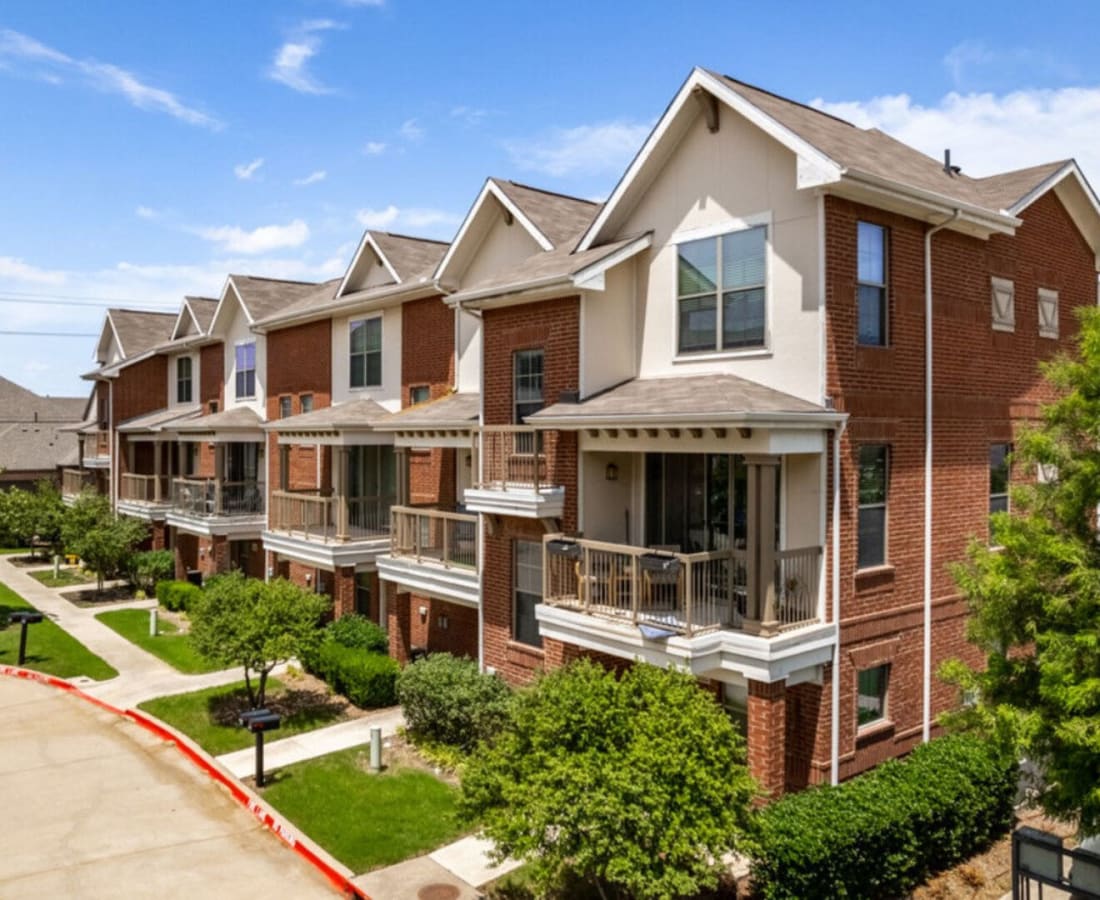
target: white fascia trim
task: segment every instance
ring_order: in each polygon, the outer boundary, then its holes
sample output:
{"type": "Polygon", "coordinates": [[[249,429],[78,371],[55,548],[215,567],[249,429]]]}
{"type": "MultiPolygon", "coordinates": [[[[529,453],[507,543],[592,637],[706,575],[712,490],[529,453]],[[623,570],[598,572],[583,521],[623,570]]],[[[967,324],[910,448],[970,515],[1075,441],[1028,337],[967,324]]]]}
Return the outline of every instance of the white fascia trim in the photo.
{"type": "Polygon", "coordinates": [[[1012,235],[1023,220],[1008,214],[1000,213],[955,200],[932,191],[928,191],[906,185],[869,173],[848,169],[843,176],[843,180],[889,196],[917,203],[941,214],[951,215],[957,210],[961,212],[957,220],[968,222],[993,232],[1012,235]]]}
{"type": "Polygon", "coordinates": [[[677,231],[671,234],[668,240],[669,245],[676,245],[702,239],[715,237],[760,226],[766,226],[770,229],[773,223],[773,213],[769,210],[746,216],[729,218],[717,223],[677,231]]]}
{"type": "Polygon", "coordinates": [[[840,178],[844,171],[842,166],[742,97],[708,72],[696,67],[692,72],[647,139],[598,215],[583,236],[577,246],[578,252],[591,248],[614,211],[645,166],[685,104],[689,102],[694,89],[703,88],[811,165],[820,172],[822,181],[834,181],[840,178]]]}
{"type": "Polygon", "coordinates": [[[634,414],[555,417],[551,416],[532,416],[525,420],[526,424],[538,427],[546,426],[564,430],[582,430],[590,428],[667,427],[691,427],[708,428],[745,425],[765,427],[771,425],[780,425],[785,428],[805,428],[815,430],[825,427],[832,427],[848,420],[848,413],[825,411],[818,413],[774,413],[752,412],[734,413],[704,417],[691,411],[682,413],[666,414],[634,414]]]}
{"type": "Polygon", "coordinates": [[[443,283],[446,271],[489,196],[493,197],[520,222],[540,247],[545,251],[554,249],[553,244],[505,194],[490,177],[485,183],[463,221],[457,233],[436,270],[433,277],[435,281],[443,283]]]}
{"type": "Polygon", "coordinates": [[[438,294],[446,294],[445,290],[434,281],[427,280],[420,282],[391,285],[345,295],[342,303],[327,305],[321,309],[305,311],[295,315],[262,320],[249,328],[254,333],[263,334],[312,321],[317,321],[360,312],[372,312],[438,294]]]}
{"type": "Polygon", "coordinates": [[[653,241],[652,232],[648,232],[616,251],[575,273],[572,277],[572,282],[576,287],[593,290],[604,290],[603,276],[609,270],[651,246],[653,241]]]}
{"type": "Polygon", "coordinates": [[[1086,178],[1078,166],[1075,160],[1071,160],[1060,169],[1042,182],[1007,210],[1005,214],[1016,216],[1027,208],[1034,202],[1066,178],[1072,175],[1076,178],[1089,200],[1096,214],[1100,217],[1100,201],[1086,178]]]}
{"type": "Polygon", "coordinates": [[[335,297],[341,297],[345,292],[349,278],[359,261],[364,250],[369,246],[387,270],[397,285],[403,281],[371,235],[370,230],[365,231],[358,247],[348,267],[336,293],[335,297]]]}
{"type": "Polygon", "coordinates": [[[110,326],[113,337],[118,347],[121,356],[123,360],[126,358],[126,352],[117,330],[110,310],[107,311],[107,321],[110,326]]]}
{"type": "Polygon", "coordinates": [[[280,532],[263,530],[261,538],[264,549],[300,562],[331,570],[344,567],[366,567],[373,568],[378,557],[389,552],[391,541],[389,535],[344,543],[337,542],[327,543],[312,541],[280,532]]]}
{"type": "Polygon", "coordinates": [[[236,288],[232,285],[232,276],[227,276],[225,283],[219,296],[218,303],[212,318],[208,334],[212,335],[216,332],[222,312],[231,288],[236,294],[236,288]]]}

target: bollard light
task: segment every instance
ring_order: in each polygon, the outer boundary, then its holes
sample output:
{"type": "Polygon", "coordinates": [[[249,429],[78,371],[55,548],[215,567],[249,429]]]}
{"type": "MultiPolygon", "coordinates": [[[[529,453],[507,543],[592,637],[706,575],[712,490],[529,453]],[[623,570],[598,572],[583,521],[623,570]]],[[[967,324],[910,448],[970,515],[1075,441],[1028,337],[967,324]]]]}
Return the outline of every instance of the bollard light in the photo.
{"type": "Polygon", "coordinates": [[[149,610],[150,615],[149,618],[149,633],[151,637],[156,637],[158,634],[158,611],[157,607],[154,607],[149,610]]]}
{"type": "Polygon", "coordinates": [[[377,773],[381,771],[382,767],[382,728],[376,726],[370,728],[370,744],[369,767],[371,772],[377,773]]]}
{"type": "Polygon", "coordinates": [[[18,665],[21,666],[25,663],[27,632],[27,625],[39,623],[43,620],[43,613],[35,610],[28,610],[24,611],[17,611],[9,614],[9,621],[21,624],[21,629],[18,660],[18,665]]]}
{"type": "Polygon", "coordinates": [[[277,730],[281,723],[281,717],[267,709],[254,709],[242,713],[238,718],[238,724],[247,729],[255,735],[255,780],[258,787],[265,786],[263,757],[264,735],[267,731],[277,730]]]}

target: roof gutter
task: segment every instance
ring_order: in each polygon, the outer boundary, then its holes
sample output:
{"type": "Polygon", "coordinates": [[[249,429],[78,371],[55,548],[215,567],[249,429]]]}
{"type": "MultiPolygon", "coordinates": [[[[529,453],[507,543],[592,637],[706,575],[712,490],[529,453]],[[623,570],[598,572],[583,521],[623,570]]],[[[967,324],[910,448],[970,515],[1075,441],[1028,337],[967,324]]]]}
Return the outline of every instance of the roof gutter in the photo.
{"type": "Polygon", "coordinates": [[[922,742],[927,743],[930,738],[931,717],[932,571],[933,436],[933,390],[934,386],[933,337],[932,238],[934,234],[956,222],[963,214],[957,208],[948,219],[928,229],[925,233],[924,249],[925,277],[925,358],[925,449],[923,537],[924,541],[923,576],[923,653],[922,742]]]}
{"type": "Polygon", "coordinates": [[[525,420],[530,425],[551,427],[564,430],[572,429],[581,430],[588,428],[623,428],[635,425],[655,427],[685,427],[694,426],[709,428],[726,426],[779,424],[786,426],[818,429],[823,426],[834,427],[848,420],[848,413],[823,410],[819,412],[796,413],[792,412],[744,412],[725,415],[702,415],[696,412],[661,414],[644,414],[628,413],[611,415],[573,416],[557,416],[536,414],[525,420]]]}

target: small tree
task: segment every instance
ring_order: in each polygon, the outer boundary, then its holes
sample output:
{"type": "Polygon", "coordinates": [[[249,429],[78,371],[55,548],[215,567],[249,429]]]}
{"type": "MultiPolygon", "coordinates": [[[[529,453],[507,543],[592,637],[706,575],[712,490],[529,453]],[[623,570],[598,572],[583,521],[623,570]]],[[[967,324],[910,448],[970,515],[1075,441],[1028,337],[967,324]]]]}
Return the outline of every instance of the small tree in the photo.
{"type": "Polygon", "coordinates": [[[591,662],[583,661],[544,676],[517,697],[513,716],[494,742],[482,745],[472,757],[463,780],[462,808],[482,821],[499,859],[509,854],[529,861],[537,886],[544,891],[562,887],[571,876],[593,886],[604,896],[607,889],[639,898],[667,898],[690,895],[717,884],[722,856],[735,848],[748,826],[754,786],[745,766],[744,741],[720,707],[687,675],[638,663],[618,678],[591,662]]]}
{"type": "Polygon", "coordinates": [[[94,571],[97,577],[97,594],[101,592],[106,577],[127,569],[131,558],[136,549],[148,535],[148,524],[141,520],[114,514],[106,497],[85,491],[66,512],[61,529],[61,536],[68,550],[79,555],[86,566],[94,571]]]}
{"type": "Polygon", "coordinates": [[[42,480],[37,483],[34,492],[15,489],[4,493],[2,511],[6,530],[14,540],[22,546],[31,546],[36,542],[47,544],[54,553],[61,547],[61,531],[65,508],[58,490],[50,481],[42,480]]]}
{"type": "Polygon", "coordinates": [[[1096,524],[1100,499],[1100,310],[1083,311],[1076,359],[1058,359],[1043,366],[1044,373],[1060,393],[1059,399],[1043,409],[1041,426],[1020,436],[1012,464],[1035,473],[1041,467],[1046,477],[1012,491],[1013,513],[994,515],[993,525],[999,546],[995,551],[975,540],[969,551],[969,561],[954,572],[971,610],[967,637],[986,653],[986,666],[972,671],[958,660],[945,666],[943,674],[978,699],[976,705],[946,718],[947,722],[1015,739],[1019,752],[1039,764],[1042,776],[1037,800],[1050,815],[1076,822],[1082,834],[1100,834],[1100,533],[1096,524]]]}
{"type": "Polygon", "coordinates": [[[201,596],[188,610],[191,621],[190,639],[199,653],[221,664],[243,666],[249,701],[254,709],[264,706],[267,679],[273,667],[312,650],[320,637],[319,623],[332,604],[328,597],[312,593],[284,579],[277,579],[270,582],[246,578],[240,571],[212,578],[205,587],[201,596]],[[254,672],[258,677],[258,685],[254,690],[251,676],[254,672]]]}

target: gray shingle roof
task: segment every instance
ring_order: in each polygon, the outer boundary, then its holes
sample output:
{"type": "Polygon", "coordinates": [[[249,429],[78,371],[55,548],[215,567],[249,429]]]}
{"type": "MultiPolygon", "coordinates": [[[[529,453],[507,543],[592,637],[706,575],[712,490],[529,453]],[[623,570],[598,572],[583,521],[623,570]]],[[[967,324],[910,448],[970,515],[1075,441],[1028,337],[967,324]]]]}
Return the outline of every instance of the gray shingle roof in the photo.
{"type": "Polygon", "coordinates": [[[217,298],[212,298],[188,296],[185,299],[193,312],[203,333],[206,334],[209,330],[218,302],[217,298]]]}
{"type": "Polygon", "coordinates": [[[468,429],[477,424],[480,412],[481,396],[477,393],[452,393],[436,400],[412,406],[391,415],[377,426],[378,430],[393,431],[399,430],[468,429]]]}
{"type": "Polygon", "coordinates": [[[0,468],[8,472],[29,471],[39,471],[78,463],[78,443],[75,434],[62,432],[56,424],[42,423],[16,423],[0,427],[0,468]]]}
{"type": "Polygon", "coordinates": [[[42,397],[0,375],[0,422],[78,422],[82,419],[88,402],[87,398],[69,397],[42,397]]]}
{"type": "Polygon", "coordinates": [[[697,421],[748,420],[767,416],[816,415],[837,418],[843,417],[818,405],[740,377],[728,374],[630,380],[578,403],[555,403],[526,418],[532,425],[550,421],[582,426],[588,421],[623,419],[640,423],[697,421]]]}
{"type": "Polygon", "coordinates": [[[232,280],[251,318],[256,321],[268,318],[294,304],[308,305],[313,302],[322,302],[332,297],[340,283],[341,279],[334,279],[320,284],[282,280],[243,275],[230,275],[232,280]]]}
{"type": "Polygon", "coordinates": [[[363,398],[298,415],[268,422],[265,427],[269,430],[284,432],[331,432],[356,429],[367,430],[390,417],[390,412],[373,400],[363,398]]]}
{"type": "Polygon", "coordinates": [[[396,271],[402,282],[431,277],[447,250],[449,245],[443,242],[373,230],[368,232],[383,254],[396,271]]]}
{"type": "Polygon", "coordinates": [[[1046,180],[1071,162],[1067,159],[998,174],[978,179],[978,184],[989,204],[995,208],[1007,210],[1046,180]]]}
{"type": "Polygon", "coordinates": [[[237,407],[214,414],[183,420],[170,426],[167,430],[182,433],[204,433],[222,430],[245,430],[254,429],[259,430],[262,424],[260,416],[252,409],[248,407],[237,407]]]}
{"type": "Polygon", "coordinates": [[[117,430],[124,433],[157,432],[178,422],[196,419],[201,413],[201,406],[167,408],[126,420],[118,425],[117,430]]]}
{"type": "Polygon", "coordinates": [[[160,344],[170,340],[178,314],[120,309],[110,309],[108,314],[121,346],[122,355],[126,358],[134,357],[160,344]]]}
{"type": "Polygon", "coordinates": [[[508,180],[492,178],[493,182],[531,221],[549,240],[555,247],[559,247],[578,238],[591,223],[602,205],[595,202],[539,189],[508,180]]]}

